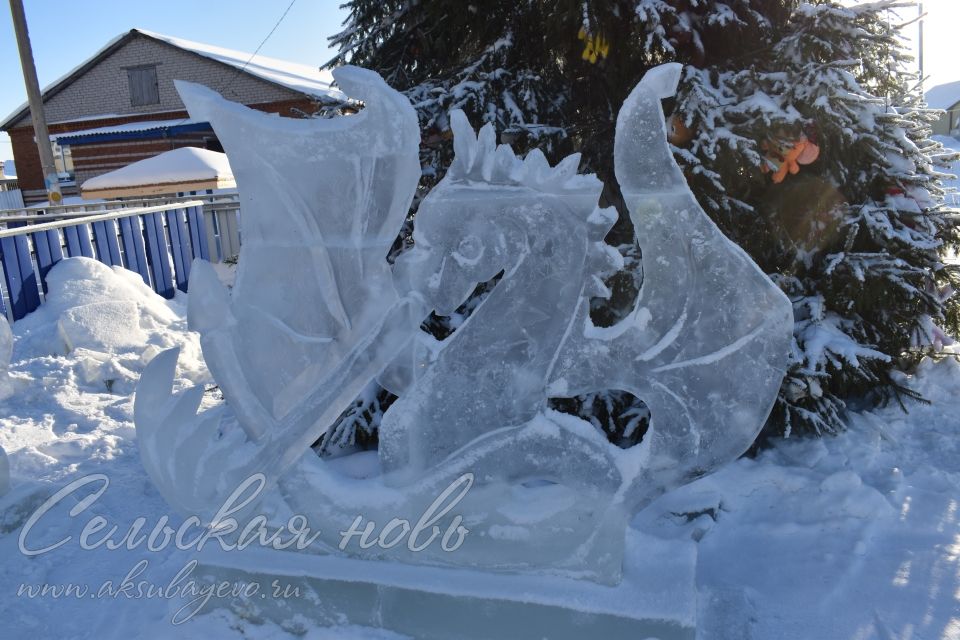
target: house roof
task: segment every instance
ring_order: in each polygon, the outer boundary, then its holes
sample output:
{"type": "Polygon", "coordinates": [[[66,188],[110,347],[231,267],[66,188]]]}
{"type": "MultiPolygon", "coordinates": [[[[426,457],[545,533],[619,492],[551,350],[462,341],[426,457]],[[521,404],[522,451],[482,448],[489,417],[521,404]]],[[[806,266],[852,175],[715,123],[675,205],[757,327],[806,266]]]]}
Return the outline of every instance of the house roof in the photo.
{"type": "Polygon", "coordinates": [[[345,100],[345,96],[337,90],[330,88],[334,80],[331,72],[315,66],[281,60],[260,55],[255,55],[164,35],[140,29],[133,29],[145,36],[160,40],[174,46],[240,69],[262,79],[319,99],[345,100]]]}
{"type": "Polygon", "coordinates": [[[948,110],[960,101],[960,80],[948,83],[939,85],[932,88],[926,92],[925,97],[927,104],[930,108],[948,110]]]}
{"type": "Polygon", "coordinates": [[[69,145],[86,144],[128,139],[162,138],[192,131],[207,131],[211,129],[209,123],[189,118],[178,118],[164,120],[142,121],[61,133],[50,135],[51,140],[56,140],[62,145],[69,145]]]}
{"type": "MultiPolygon", "coordinates": [[[[331,87],[333,80],[332,73],[309,65],[280,60],[261,55],[255,55],[156,33],[141,29],[133,29],[113,39],[89,58],[43,89],[42,96],[45,101],[63,89],[102,60],[137,36],[149,38],[232,67],[266,81],[322,101],[339,102],[347,99],[342,93],[331,87]]],[[[30,112],[28,104],[24,103],[0,123],[0,130],[6,130],[30,112]]]]}
{"type": "Polygon", "coordinates": [[[83,199],[119,197],[137,195],[153,195],[211,188],[221,188],[236,187],[234,178],[226,155],[219,152],[191,147],[181,147],[131,164],[116,170],[87,180],[80,186],[83,199]]]}

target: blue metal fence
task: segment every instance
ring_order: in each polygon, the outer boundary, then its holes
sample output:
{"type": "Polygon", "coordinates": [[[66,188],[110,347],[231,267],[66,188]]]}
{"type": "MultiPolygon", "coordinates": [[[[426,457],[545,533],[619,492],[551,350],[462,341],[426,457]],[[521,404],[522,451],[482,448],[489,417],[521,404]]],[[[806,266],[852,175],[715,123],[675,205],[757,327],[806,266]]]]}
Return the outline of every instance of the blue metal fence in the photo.
{"type": "Polygon", "coordinates": [[[186,292],[191,262],[195,258],[210,259],[208,235],[205,225],[202,200],[192,200],[147,207],[139,207],[80,215],[32,215],[0,217],[0,259],[7,296],[0,295],[0,312],[17,320],[39,307],[47,291],[46,278],[52,266],[66,257],[86,256],[112,266],[121,266],[139,274],[154,291],[167,298],[173,298],[176,289],[186,292]]]}

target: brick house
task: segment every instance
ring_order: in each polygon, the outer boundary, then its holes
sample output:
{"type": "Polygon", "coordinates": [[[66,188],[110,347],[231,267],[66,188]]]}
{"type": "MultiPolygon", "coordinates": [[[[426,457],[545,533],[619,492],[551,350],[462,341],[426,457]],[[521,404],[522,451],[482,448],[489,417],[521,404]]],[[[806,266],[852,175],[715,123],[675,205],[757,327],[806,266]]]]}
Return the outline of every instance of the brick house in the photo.
{"type": "MultiPolygon", "coordinates": [[[[64,195],[76,195],[77,186],[87,179],[174,148],[192,146],[222,150],[209,124],[189,119],[172,81],[178,79],[205,84],[231,100],[265,111],[297,118],[315,112],[321,104],[341,103],[343,95],[330,87],[332,76],[314,67],[229,50],[135,29],[113,40],[65,76],[42,90],[44,105],[64,195]]],[[[26,104],[2,121],[0,129],[10,135],[21,189],[28,205],[47,198],[29,110],[26,104]]]]}

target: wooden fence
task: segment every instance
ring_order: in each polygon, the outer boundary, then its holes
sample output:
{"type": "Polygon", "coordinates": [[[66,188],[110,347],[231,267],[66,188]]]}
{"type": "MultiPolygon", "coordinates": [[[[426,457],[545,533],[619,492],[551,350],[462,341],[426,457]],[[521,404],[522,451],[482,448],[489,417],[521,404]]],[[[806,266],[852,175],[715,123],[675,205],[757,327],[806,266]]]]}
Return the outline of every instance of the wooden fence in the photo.
{"type": "Polygon", "coordinates": [[[51,207],[38,213],[34,210],[0,212],[0,266],[3,287],[0,293],[0,312],[15,321],[39,307],[47,292],[46,277],[51,268],[65,257],[86,256],[112,266],[121,266],[137,273],[160,295],[172,299],[177,288],[186,292],[191,262],[196,257],[216,262],[235,258],[239,250],[238,216],[239,206],[236,197],[207,196],[166,201],[125,201],[82,206],[83,212],[76,206],[51,207]]]}

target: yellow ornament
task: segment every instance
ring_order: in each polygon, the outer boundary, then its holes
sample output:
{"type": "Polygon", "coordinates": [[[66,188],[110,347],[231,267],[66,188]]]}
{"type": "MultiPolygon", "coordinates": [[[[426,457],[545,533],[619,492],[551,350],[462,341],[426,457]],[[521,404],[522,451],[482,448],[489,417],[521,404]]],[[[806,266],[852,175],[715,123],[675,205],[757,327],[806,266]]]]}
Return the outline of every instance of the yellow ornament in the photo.
{"type": "Polygon", "coordinates": [[[584,50],[582,54],[582,59],[593,64],[597,62],[598,58],[606,59],[609,55],[610,45],[601,34],[593,35],[589,34],[584,27],[581,27],[578,33],[578,39],[584,41],[584,50]]]}

